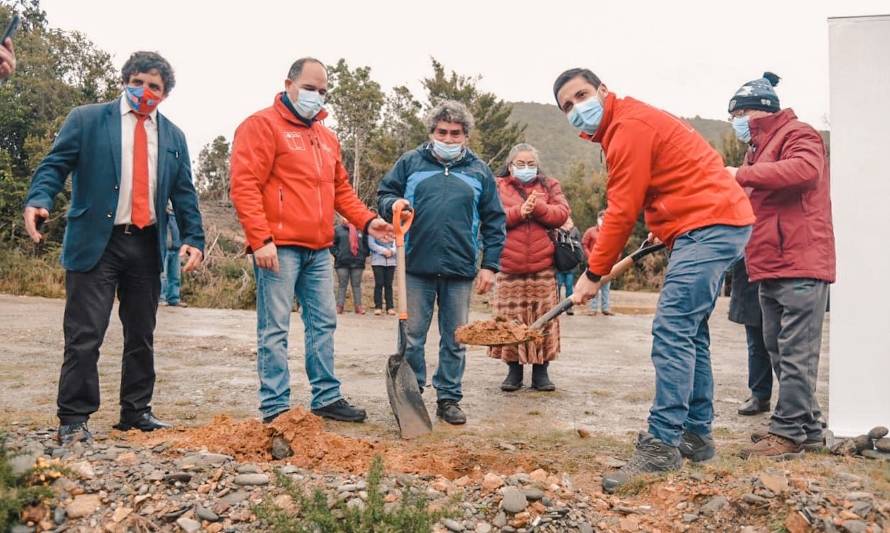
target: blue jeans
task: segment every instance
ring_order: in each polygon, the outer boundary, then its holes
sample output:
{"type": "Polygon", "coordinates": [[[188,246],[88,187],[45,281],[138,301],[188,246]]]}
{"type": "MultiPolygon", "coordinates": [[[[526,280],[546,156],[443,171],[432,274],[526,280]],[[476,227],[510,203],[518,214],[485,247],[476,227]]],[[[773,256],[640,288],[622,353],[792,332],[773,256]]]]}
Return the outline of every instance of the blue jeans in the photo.
{"type": "Polygon", "coordinates": [[[590,301],[590,309],[595,312],[601,310],[605,312],[610,310],[610,289],[611,281],[602,285],[597,293],[590,301]]]}
{"type": "Polygon", "coordinates": [[[565,272],[556,272],[557,290],[557,295],[559,299],[570,297],[573,293],[574,277],[574,271],[569,271],[565,272]],[[562,291],[563,286],[565,289],[564,297],[562,291]]]}
{"type": "Polygon", "coordinates": [[[684,430],[703,435],[710,435],[713,418],[713,378],[710,359],[708,320],[719,294],[725,272],[742,254],[751,232],[750,226],[742,227],[715,225],[690,231],[676,239],[671,254],[652,329],[653,336],[652,357],[656,373],[656,391],[649,418],[649,433],[671,446],[677,446],[684,430]]]}
{"type": "Polygon", "coordinates": [[[453,338],[456,328],[467,323],[473,280],[416,276],[407,274],[407,292],[408,320],[406,326],[406,359],[416,374],[419,386],[423,388],[426,384],[426,376],[425,345],[434,310],[434,304],[438,301],[438,323],[440,335],[438,367],[432,381],[439,401],[446,400],[460,401],[462,397],[462,379],[465,367],[465,359],[466,349],[453,338]]]}
{"type": "Polygon", "coordinates": [[[336,328],[336,310],[333,292],[333,279],[330,253],[326,250],[313,250],[297,247],[280,247],[278,251],[279,273],[255,267],[257,294],[257,369],[260,382],[259,394],[260,410],[265,418],[290,408],[290,377],[288,367],[288,336],[291,313],[295,295],[301,304],[301,315],[305,330],[305,366],[312,393],[311,408],[318,409],[341,399],[340,384],[334,373],[334,332],[336,328]]]}
{"type": "Polygon", "coordinates": [[[164,268],[161,278],[161,285],[160,300],[165,301],[171,305],[177,305],[180,301],[180,287],[181,283],[180,268],[179,250],[175,249],[171,250],[169,249],[165,251],[164,268]]]}

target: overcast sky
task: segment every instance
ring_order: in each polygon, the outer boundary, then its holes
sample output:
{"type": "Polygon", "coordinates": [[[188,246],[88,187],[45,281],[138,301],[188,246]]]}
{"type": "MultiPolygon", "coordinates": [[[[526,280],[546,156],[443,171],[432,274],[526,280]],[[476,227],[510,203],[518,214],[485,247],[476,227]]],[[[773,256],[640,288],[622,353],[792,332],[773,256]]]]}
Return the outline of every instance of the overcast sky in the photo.
{"type": "Polygon", "coordinates": [[[479,0],[347,2],[330,0],[310,2],[256,0],[242,3],[200,0],[160,0],[131,4],[108,0],[42,0],[51,26],[84,32],[96,45],[112,53],[115,67],[119,68],[133,50],[157,50],[174,65],[178,85],[160,109],[186,132],[194,160],[200,147],[220,133],[230,139],[237,125],[251,113],[271,103],[294,59],[308,54],[332,64],[342,57],[352,66],[371,66],[373,77],[386,89],[405,83],[419,95],[419,79],[430,73],[430,56],[462,74],[479,74],[481,87],[511,101],[553,102],[551,88],[555,75],[567,68],[584,65],[597,73],[616,94],[635,97],[679,115],[724,119],[731,94],[743,83],[771,69],[783,78],[777,90],[783,106],[793,107],[800,117],[820,128],[828,127],[828,17],[890,13],[888,0],[804,1],[649,1],[499,2],[479,0]]]}

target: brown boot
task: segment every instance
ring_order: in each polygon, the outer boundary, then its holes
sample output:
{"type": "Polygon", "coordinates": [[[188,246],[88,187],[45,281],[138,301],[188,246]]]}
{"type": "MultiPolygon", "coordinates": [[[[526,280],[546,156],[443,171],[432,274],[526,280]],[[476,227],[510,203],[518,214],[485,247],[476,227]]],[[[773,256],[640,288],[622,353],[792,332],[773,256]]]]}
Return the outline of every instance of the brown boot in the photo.
{"type": "Polygon", "coordinates": [[[763,457],[781,460],[786,460],[800,457],[803,453],[803,445],[794,443],[792,440],[769,433],[766,437],[759,440],[749,447],[743,449],[739,454],[741,458],[746,459],[756,457],[763,457]]]}
{"type": "MultiPolygon", "coordinates": [[[[808,436],[806,441],[802,445],[803,450],[809,452],[818,452],[826,450],[824,439],[824,437],[812,437],[808,436]]],[[[751,433],[751,442],[756,443],[767,438],[770,434],[768,430],[758,430],[751,433]]]]}
{"type": "Polygon", "coordinates": [[[338,305],[336,306],[337,314],[342,314],[344,310],[344,306],[342,305],[338,305]]]}

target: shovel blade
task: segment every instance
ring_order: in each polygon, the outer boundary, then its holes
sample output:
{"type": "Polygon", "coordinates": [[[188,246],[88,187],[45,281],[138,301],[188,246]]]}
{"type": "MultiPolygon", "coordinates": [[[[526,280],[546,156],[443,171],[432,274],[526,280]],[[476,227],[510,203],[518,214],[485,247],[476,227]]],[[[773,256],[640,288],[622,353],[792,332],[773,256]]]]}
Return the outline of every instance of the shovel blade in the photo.
{"type": "Polygon", "coordinates": [[[402,354],[394,354],[389,357],[386,366],[386,385],[390,404],[400,429],[401,437],[405,439],[411,439],[432,432],[432,423],[419,390],[416,375],[402,354]]]}

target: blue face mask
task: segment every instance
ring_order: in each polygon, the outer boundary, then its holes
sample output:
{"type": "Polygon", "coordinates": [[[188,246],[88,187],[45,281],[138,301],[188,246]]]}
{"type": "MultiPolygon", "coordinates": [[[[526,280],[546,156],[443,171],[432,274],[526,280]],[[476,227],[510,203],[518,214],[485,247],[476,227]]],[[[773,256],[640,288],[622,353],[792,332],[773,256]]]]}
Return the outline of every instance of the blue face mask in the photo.
{"type": "Polygon", "coordinates": [[[570,112],[567,117],[572,126],[588,134],[593,135],[598,129],[602,119],[603,113],[603,108],[597,97],[594,96],[586,100],[575,105],[570,112]]]}
{"type": "Polygon", "coordinates": [[[514,166],[512,169],[512,175],[522,182],[527,183],[533,180],[537,175],[538,169],[535,167],[518,168],[514,166]]]}
{"type": "Polygon", "coordinates": [[[736,137],[740,140],[746,143],[750,142],[751,136],[749,121],[749,116],[742,116],[740,117],[736,117],[732,119],[732,124],[736,137]]]}
{"type": "Polygon", "coordinates": [[[325,102],[324,98],[318,91],[309,91],[304,89],[300,89],[298,95],[297,101],[292,100],[288,94],[291,103],[301,117],[311,121],[321,110],[325,102]]]}
{"type": "Polygon", "coordinates": [[[451,144],[445,143],[437,140],[433,140],[432,151],[438,158],[444,161],[452,161],[458,159],[462,154],[464,150],[463,145],[459,143],[451,144]]]}

